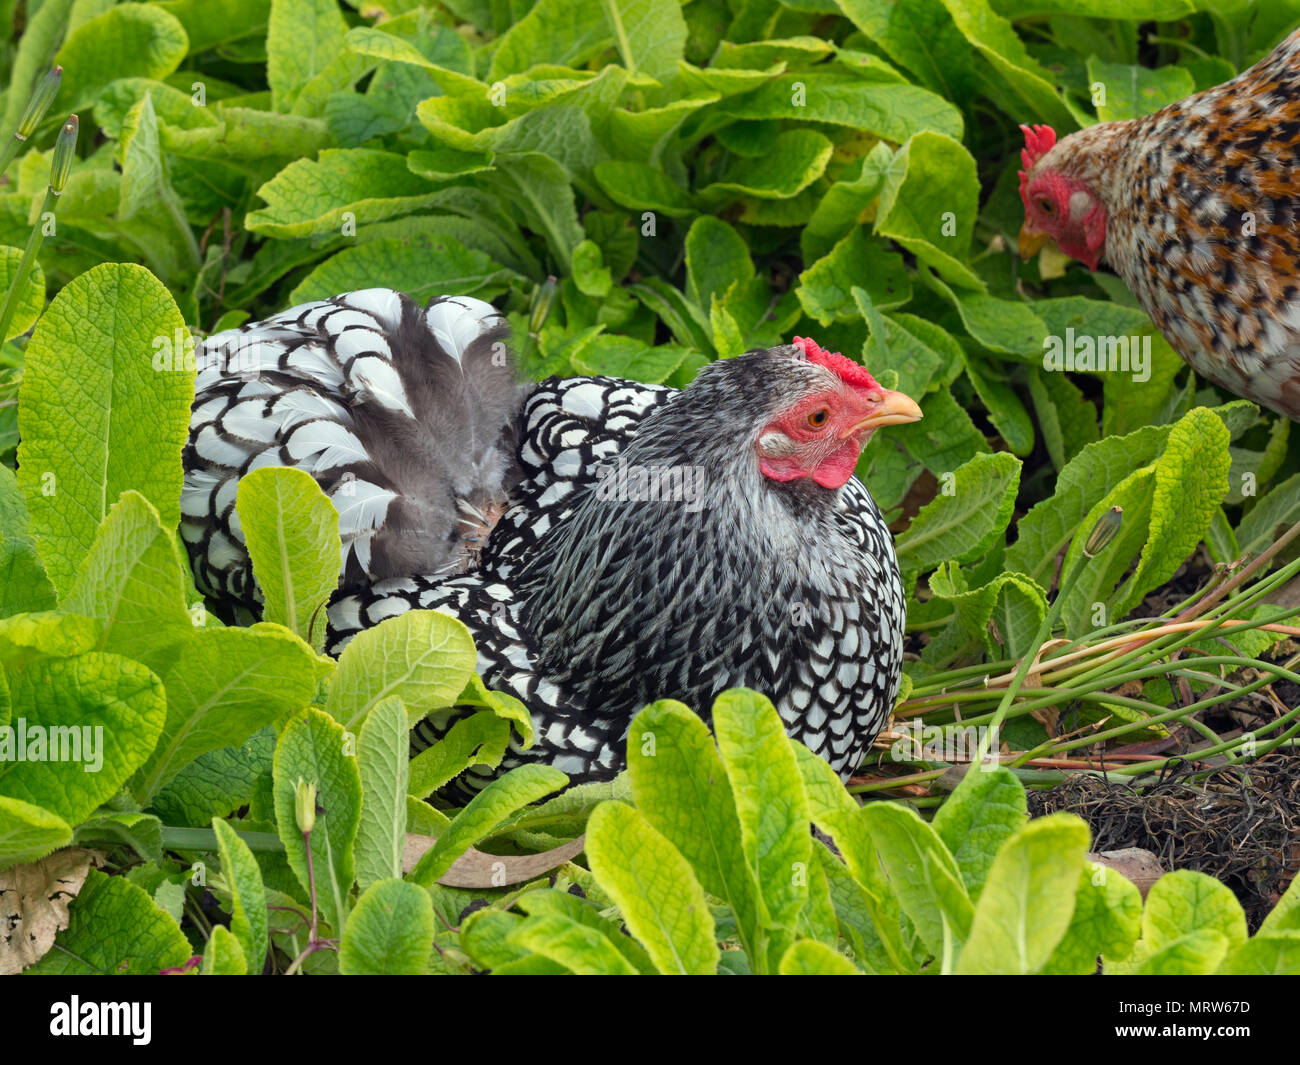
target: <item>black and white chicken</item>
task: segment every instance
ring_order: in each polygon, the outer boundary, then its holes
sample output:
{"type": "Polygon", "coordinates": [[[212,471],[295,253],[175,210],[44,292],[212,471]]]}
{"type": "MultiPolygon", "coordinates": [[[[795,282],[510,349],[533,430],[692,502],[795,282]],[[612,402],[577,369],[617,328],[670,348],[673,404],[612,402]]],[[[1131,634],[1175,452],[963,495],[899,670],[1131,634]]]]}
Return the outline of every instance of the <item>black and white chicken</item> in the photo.
{"type": "MultiPolygon", "coordinates": [[[[509,751],[502,768],[532,760],[553,764],[576,782],[606,779],[621,771],[630,718],[651,700],[676,697],[705,716],[719,691],[744,685],[769,695],[791,733],[847,777],[888,718],[899,684],[905,604],[891,537],[876,505],[854,472],[861,449],[877,428],[921,417],[912,399],[879,386],[865,368],[806,339],[712,363],[684,390],[601,377],[554,378],[521,386],[508,350],[508,323],[490,304],[465,296],[435,298],[425,308],[395,290],[370,289],[313,302],[204,341],[185,463],[182,530],[200,587],[214,599],[257,610],[259,597],[234,506],[238,479],[261,465],[294,465],[312,474],[339,510],[343,548],[339,591],[330,603],[327,649],[336,654],[355,633],[410,609],[432,608],[458,617],[472,631],[484,683],[522,699],[534,718],[536,745],[509,751]]],[[[412,746],[434,743],[459,715],[451,711],[417,724],[412,746]]]]}

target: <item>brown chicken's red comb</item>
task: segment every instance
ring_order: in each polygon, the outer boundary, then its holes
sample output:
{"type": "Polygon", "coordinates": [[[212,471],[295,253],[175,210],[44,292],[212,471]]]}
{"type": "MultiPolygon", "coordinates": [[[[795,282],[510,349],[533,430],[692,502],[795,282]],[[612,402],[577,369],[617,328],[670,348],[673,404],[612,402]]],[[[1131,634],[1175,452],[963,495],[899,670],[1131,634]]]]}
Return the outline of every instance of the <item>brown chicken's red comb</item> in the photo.
{"type": "Polygon", "coordinates": [[[1018,172],[1021,196],[1024,200],[1027,183],[1027,174],[1037,160],[1055,145],[1057,138],[1055,131],[1049,126],[1045,125],[1030,126],[1021,124],[1020,128],[1025,137],[1026,147],[1020,151],[1024,169],[1018,172]]]}
{"type": "Polygon", "coordinates": [[[795,336],[792,344],[801,350],[810,361],[828,368],[848,384],[866,388],[879,388],[880,386],[866,368],[839,353],[830,352],[821,348],[814,339],[795,336]]]}

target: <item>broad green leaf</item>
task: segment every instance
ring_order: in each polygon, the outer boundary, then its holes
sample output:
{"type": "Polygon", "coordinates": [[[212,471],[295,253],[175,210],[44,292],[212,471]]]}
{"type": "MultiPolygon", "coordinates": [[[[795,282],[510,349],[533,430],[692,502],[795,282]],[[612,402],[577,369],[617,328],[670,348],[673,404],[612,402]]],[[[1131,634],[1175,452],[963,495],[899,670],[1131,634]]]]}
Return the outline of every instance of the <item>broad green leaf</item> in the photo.
{"type": "Polygon", "coordinates": [[[814,940],[804,939],[793,943],[780,960],[779,975],[863,975],[846,957],[831,948],[814,940]]]}
{"type": "Polygon", "coordinates": [[[859,309],[852,295],[854,286],[864,289],[877,309],[884,310],[905,304],[912,296],[911,285],[900,255],[888,249],[884,242],[868,237],[861,226],[856,226],[836,244],[831,252],[811,265],[799,275],[798,299],[807,314],[824,325],[834,322],[859,318],[859,309]]]}
{"type": "Polygon", "coordinates": [[[1154,69],[1136,65],[1104,62],[1095,55],[1087,59],[1087,73],[1091,92],[1096,100],[1100,85],[1103,103],[1097,105],[1097,120],[1103,122],[1130,120],[1155,111],[1166,105],[1192,95],[1196,88],[1191,74],[1178,66],[1170,65],[1154,69]]]}
{"type": "Polygon", "coordinates": [[[713,295],[724,295],[732,282],[751,278],[755,273],[749,250],[743,239],[734,228],[724,221],[710,216],[700,216],[692,225],[685,239],[686,295],[701,310],[711,308],[713,295]]]}
{"type": "Polygon", "coordinates": [[[337,293],[375,286],[389,287],[408,294],[421,303],[435,295],[470,295],[489,300],[501,294],[516,275],[479,250],[466,247],[454,237],[429,233],[412,233],[406,236],[372,240],[337,253],[314,269],[290,294],[289,301],[294,304],[324,298],[337,293]]]}
{"type": "Polygon", "coordinates": [[[526,151],[499,161],[496,170],[509,195],[522,206],[532,229],[544,236],[554,259],[566,273],[572,274],[571,251],[583,241],[584,235],[579,221],[570,177],[561,164],[549,156],[537,151],[526,151]]]}
{"type": "Polygon", "coordinates": [[[1022,301],[1001,299],[982,292],[965,291],[955,292],[940,278],[923,270],[921,275],[928,285],[953,304],[968,334],[984,347],[992,351],[1040,364],[1048,337],[1048,328],[1036,312],[1037,305],[1022,301]]]}
{"type": "MultiPolygon", "coordinates": [[[[189,267],[197,267],[199,260],[198,244],[184,216],[182,204],[172,186],[160,144],[158,123],[151,96],[147,93],[124,117],[121,133],[122,178],[119,188],[118,218],[123,221],[142,219],[157,227],[160,234],[186,251],[189,267]]],[[[170,280],[175,276],[163,275],[170,280]]]]}
{"type": "MultiPolygon", "coordinates": [[[[6,341],[27,332],[34,324],[44,308],[45,298],[45,279],[39,263],[33,261],[26,276],[18,285],[19,295],[6,335],[0,339],[6,341]]],[[[23,253],[20,248],[0,245],[0,287],[6,292],[19,281],[19,266],[23,253]]]]}
{"type": "Polygon", "coordinates": [[[271,0],[158,0],[157,5],[175,16],[181,23],[188,37],[190,54],[194,54],[249,37],[260,38],[265,35],[271,0]]]}
{"type": "Polygon", "coordinates": [[[1272,488],[1269,492],[1259,499],[1241,521],[1236,531],[1240,554],[1245,555],[1257,555],[1271,545],[1282,532],[1300,519],[1300,474],[1296,474],[1272,488]]]}
{"type": "Polygon", "coordinates": [[[179,774],[161,788],[149,806],[167,825],[182,827],[201,827],[208,824],[214,816],[225,816],[249,803],[257,782],[264,776],[269,780],[275,739],[272,729],[266,728],[255,734],[239,746],[223,748],[200,756],[182,768],[179,774]]]}
{"type": "Polygon", "coordinates": [[[345,926],[354,871],[353,848],[359,821],[362,790],[355,757],[350,755],[343,728],[323,712],[311,709],[296,715],[283,732],[276,748],[273,766],[275,816],[280,835],[286,850],[289,864],[304,891],[309,889],[308,846],[295,818],[295,791],[298,780],[316,785],[316,818],[309,840],[317,895],[325,921],[335,930],[345,926]]]}
{"type": "Polygon", "coordinates": [[[951,479],[934,500],[922,507],[905,532],[897,538],[896,548],[901,568],[907,571],[925,571],[946,560],[967,561],[978,558],[1003,534],[1010,518],[1019,482],[1021,464],[1014,456],[1001,452],[988,455],[976,455],[952,473],[951,479]]]}
{"type": "Polygon", "coordinates": [[[75,826],[116,793],[128,777],[144,762],[158,740],[165,714],[163,688],[156,676],[141,664],[111,654],[89,653],[70,658],[36,660],[8,677],[12,708],[10,728],[0,732],[0,793],[47,809],[75,826]]]}
{"type": "Polygon", "coordinates": [[[676,288],[659,278],[652,277],[625,286],[625,290],[658,316],[668,328],[677,342],[687,348],[698,350],[708,350],[710,337],[710,324],[700,308],[686,299],[676,288]]]}
{"type": "Polygon", "coordinates": [[[572,356],[572,366],[581,373],[622,377],[651,384],[657,384],[666,381],[687,357],[688,349],[672,344],[651,345],[630,337],[599,335],[579,353],[572,356]]]}
{"type": "Polygon", "coordinates": [[[338,586],[342,549],[339,537],[339,513],[310,474],[299,468],[268,466],[251,471],[239,479],[236,507],[254,574],[264,600],[263,617],[268,621],[281,624],[308,642],[318,653],[323,649],[326,629],[325,604],[338,586]]]}
{"type": "Polygon", "coordinates": [[[762,904],[754,872],[747,865],[734,795],[712,736],[701,718],[686,706],[668,699],[648,705],[634,720],[629,730],[628,771],[635,805],[652,827],[665,836],[691,865],[704,890],[729,904],[736,918],[738,934],[751,960],[764,960],[757,947],[764,934],[762,904]]]}
{"type": "Polygon", "coordinates": [[[145,806],[182,770],[201,755],[244,742],[253,734],[310,705],[316,691],[314,657],[306,644],[276,624],[262,623],[250,628],[212,628],[195,631],[162,677],[167,693],[167,717],[157,746],[132,783],[133,790],[145,806]]]}
{"type": "Polygon", "coordinates": [[[426,798],[471,766],[480,765],[490,768],[499,766],[510,738],[510,724],[490,711],[479,711],[454,723],[442,738],[410,760],[408,793],[419,798],[426,798]]]}
{"type": "Polygon", "coordinates": [[[584,240],[574,249],[573,258],[574,280],[582,294],[598,299],[606,296],[612,286],[613,280],[608,269],[604,264],[600,247],[592,240],[584,240]]]}
{"type": "Polygon", "coordinates": [[[358,886],[364,891],[377,881],[402,876],[401,864],[406,835],[406,800],[410,758],[409,722],[400,698],[391,697],[378,704],[364,722],[359,736],[357,755],[362,791],[361,813],[355,852],[358,886]]]}
{"type": "Polygon", "coordinates": [[[267,904],[261,871],[251,850],[226,821],[214,817],[212,824],[217,840],[222,869],[231,897],[231,930],[243,955],[248,973],[261,974],[269,946],[267,904]]]}
{"type": "Polygon", "coordinates": [[[608,802],[595,809],[588,823],[586,850],[591,869],[600,885],[615,900],[631,934],[642,944],[660,973],[711,974],[717,971],[719,952],[714,933],[714,924],[701,887],[685,858],[634,809],[619,802],[608,802]]]}
{"type": "Polygon", "coordinates": [[[1287,935],[1269,936],[1259,934],[1233,949],[1215,972],[1220,975],[1300,975],[1300,934],[1292,933],[1287,935]]]}
{"type": "Polygon", "coordinates": [[[72,838],[72,829],[64,819],[41,806],[5,795],[0,795],[0,869],[36,860],[69,843],[72,838]]]}
{"type": "Polygon", "coordinates": [[[1229,888],[1209,875],[1189,870],[1176,870],[1161,877],[1148,892],[1142,918],[1142,939],[1150,950],[1158,951],[1190,932],[1212,930],[1222,935],[1231,950],[1246,940],[1247,931],[1245,915],[1240,903],[1229,888]]]}
{"type": "Polygon", "coordinates": [[[180,454],[188,435],[194,369],[155,369],[160,355],[189,338],[184,322],[168,291],[143,267],[108,262],[81,275],[60,291],[38,324],[26,351],[25,371],[19,397],[19,483],[27,497],[31,530],[55,589],[65,594],[101,522],[124,489],[135,489],[154,505],[164,528],[174,527],[180,520],[179,499],[183,476],[180,454]]]}
{"type": "Polygon", "coordinates": [[[602,5],[623,63],[631,74],[642,74],[666,84],[676,75],[678,63],[682,60],[688,31],[678,0],[602,0],[602,5]]]}
{"type": "Polygon", "coordinates": [[[838,125],[864,131],[900,145],[914,134],[929,129],[959,139],[963,132],[962,118],[958,109],[938,95],[917,86],[894,83],[874,83],[850,74],[803,71],[770,79],[753,91],[719,104],[718,108],[731,117],[743,119],[777,119],[838,125]]]}
{"type": "Polygon", "coordinates": [[[615,35],[604,6],[599,0],[540,0],[521,18],[517,19],[501,37],[493,56],[489,79],[493,80],[524,71],[537,64],[579,67],[587,60],[613,43],[615,35]]]}
{"type": "Polygon", "coordinates": [[[577,975],[636,975],[638,971],[602,931],[560,913],[541,913],[530,916],[510,932],[507,938],[509,943],[555,961],[577,975]]]}
{"type": "Polygon", "coordinates": [[[413,884],[397,879],[384,879],[373,882],[360,897],[344,928],[339,950],[339,971],[346,975],[418,975],[427,971],[436,928],[433,906],[427,891],[413,884]]]}
{"type": "Polygon", "coordinates": [[[16,669],[37,657],[66,657],[82,653],[93,649],[100,635],[101,625],[94,620],[80,615],[55,611],[18,614],[0,621],[0,666],[16,669]]]}
{"type": "Polygon", "coordinates": [[[1029,387],[1045,447],[1054,467],[1060,471],[1087,445],[1098,441],[1100,435],[1096,408],[1064,374],[1032,371],[1029,380],[1029,387]]]}
{"type": "Polygon", "coordinates": [[[926,949],[941,962],[944,971],[950,971],[953,960],[971,932],[972,906],[954,859],[933,828],[911,810],[898,804],[882,802],[865,806],[859,816],[869,833],[885,875],[904,912],[910,917],[926,949]]]}
{"type": "Polygon", "coordinates": [[[546,765],[528,764],[516,768],[491,782],[456,815],[431,848],[424,854],[409,875],[410,881],[427,887],[437,881],[468,848],[489,834],[507,817],[526,805],[562,788],[567,782],[567,777],[557,769],[546,765]]]}
{"type": "Polygon", "coordinates": [[[7,131],[16,128],[28,101],[30,91],[38,80],[49,68],[51,60],[67,32],[73,0],[47,0],[29,13],[24,27],[15,44],[8,92],[5,94],[2,126],[7,131]]]}
{"type": "Polygon", "coordinates": [[[111,876],[91,868],[79,893],[69,906],[69,926],[58,934],[54,948],[27,970],[27,974],[64,975],[157,974],[161,969],[181,966],[192,953],[191,946],[174,919],[157,907],[146,892],[122,877],[111,876]]]}
{"type": "Polygon", "coordinates": [[[205,950],[199,972],[203,975],[244,975],[248,974],[247,961],[242,951],[240,943],[228,928],[219,924],[214,926],[205,950]]]}
{"type": "Polygon", "coordinates": [[[884,179],[873,231],[903,246],[954,284],[983,292],[984,284],[965,262],[968,257],[979,200],[979,188],[974,157],[957,140],[942,134],[926,131],[914,135],[893,157],[884,179]]]}
{"type": "Polygon", "coordinates": [[[347,26],[335,0],[272,0],[266,43],[267,55],[267,81],[272,91],[273,110],[290,111],[307,84],[340,55],[347,26]]]}
{"type": "Polygon", "coordinates": [[[452,705],[469,680],[477,659],[468,629],[459,621],[441,612],[420,610],[390,618],[358,634],[343,651],[326,702],[326,710],[349,729],[357,729],[375,706],[390,695],[399,696],[405,705],[412,725],[431,711],[452,705]]]}
{"type": "Polygon", "coordinates": [[[950,100],[963,100],[971,90],[973,78],[972,65],[966,44],[939,0],[909,0],[905,3],[880,3],[875,0],[838,0],[838,5],[849,19],[893,60],[914,74],[921,83],[950,100]]]}
{"type": "Polygon", "coordinates": [[[461,923],[460,946],[477,966],[489,970],[498,975],[513,974],[557,975],[572,972],[562,964],[534,953],[527,947],[515,944],[509,937],[527,919],[515,913],[491,909],[480,909],[468,915],[461,923]]]}
{"type": "MultiPolygon", "coordinates": [[[[810,813],[800,771],[780,717],[768,698],[745,688],[720,693],[712,706],[712,717],[721,759],[731,786],[746,866],[757,883],[765,923],[775,934],[774,946],[791,928],[807,900],[807,867],[811,860],[810,813]]],[[[754,959],[757,968],[762,959],[754,959]]]]}
{"type": "Polygon", "coordinates": [[[175,656],[178,645],[192,636],[195,625],[186,607],[184,587],[187,577],[173,535],[164,530],[154,507],[138,493],[128,490],[109,510],[62,603],[67,611],[94,619],[100,624],[94,648],[136,658],[161,674],[175,656]]]}
{"type": "Polygon", "coordinates": [[[1137,975],[1206,975],[1216,971],[1229,950],[1229,941],[1223,934],[1213,929],[1205,928],[1193,931],[1174,940],[1147,956],[1131,969],[1107,966],[1107,971],[1125,971],[1137,975]]]}
{"type": "Polygon", "coordinates": [[[976,907],[969,938],[958,960],[957,973],[1027,974],[1037,972],[1045,965],[1070,926],[1079,879],[1090,836],[1087,825],[1072,814],[1054,814],[1027,823],[998,850],[976,907]]]}
{"type": "Polygon", "coordinates": [[[812,216],[799,235],[805,262],[812,262],[831,251],[835,243],[855,227],[881,192],[894,153],[888,144],[881,142],[847,168],[823,195],[814,210],[812,216]]]}
{"type": "Polygon", "coordinates": [[[1292,878],[1290,885],[1261,924],[1259,931],[1259,935],[1272,936],[1300,932],[1300,879],[1292,878]]]}
{"type": "MultiPolygon", "coordinates": [[[[252,160],[294,159],[314,155],[331,144],[330,137],[323,121],[302,116],[282,114],[218,101],[214,109],[219,124],[191,129],[180,129],[164,124],[160,131],[162,146],[169,155],[209,162],[220,162],[245,169],[252,160]]],[[[259,179],[265,176],[260,166],[254,171],[259,179]]]]}
{"type": "Polygon", "coordinates": [[[75,828],[72,842],[76,845],[92,845],[119,844],[129,848],[146,861],[157,862],[162,860],[162,822],[152,814],[125,812],[112,812],[104,808],[75,828]]]}
{"type": "Polygon", "coordinates": [[[1111,958],[1123,958],[1129,954],[1140,933],[1142,901],[1139,889],[1121,875],[1097,863],[1088,863],[1080,875],[1073,913],[1069,928],[1042,969],[1043,974],[1090,975],[1096,971],[1099,954],[1111,958]]]}
{"type": "Polygon", "coordinates": [[[966,587],[966,576],[955,562],[941,565],[928,577],[933,599],[950,602],[954,608],[952,627],[965,643],[981,639],[993,658],[1017,657],[1028,652],[1047,611],[1045,591],[1026,575],[1009,571],[1000,573],[986,584],[974,589],[966,587]]]}
{"type": "Polygon", "coordinates": [[[248,213],[245,224],[250,231],[269,237],[286,238],[345,233],[345,225],[353,230],[365,223],[380,221],[427,207],[435,201],[436,189],[407,168],[404,157],[393,153],[359,148],[322,150],[316,159],[296,159],[256,191],[268,206],[248,213]]]}
{"type": "Polygon", "coordinates": [[[64,78],[53,108],[54,114],[83,110],[91,105],[98,93],[111,81],[130,76],[160,79],[176,70],[188,51],[187,36],[179,20],[156,4],[132,4],[114,7],[72,31],[53,60],[64,68],[64,78]]]}
{"type": "Polygon", "coordinates": [[[772,154],[750,159],[738,159],[719,180],[699,191],[706,203],[720,203],[737,196],[765,199],[787,199],[796,195],[822,176],[832,155],[833,144],[826,136],[811,129],[792,129],[779,135],[773,145],[772,154]]]}
{"type": "Polygon", "coordinates": [[[1070,113],[1055,88],[1050,73],[1031,57],[1010,22],[995,13],[988,0],[942,0],[957,27],[975,49],[1005,81],[1008,88],[1029,111],[1027,116],[1049,123],[1063,134],[1074,126],[1070,113]]]}
{"type": "Polygon", "coordinates": [[[620,160],[607,160],[597,163],[593,169],[593,175],[602,192],[617,204],[636,211],[658,212],[670,216],[681,216],[693,213],[689,195],[660,170],[637,163],[620,160]]]}
{"type": "Polygon", "coordinates": [[[6,466],[0,464],[0,618],[16,614],[49,610],[56,605],[55,593],[39,557],[35,543],[29,530],[29,517],[26,503],[13,471],[6,466]]]}
{"type": "Polygon", "coordinates": [[[1000,846],[1024,825],[1027,819],[1027,801],[1024,787],[1007,768],[998,766],[989,769],[974,767],[967,771],[958,786],[935,815],[932,825],[953,856],[966,887],[972,896],[978,899],[1000,846]]]}
{"type": "Polygon", "coordinates": [[[621,921],[614,917],[602,916],[601,901],[591,897],[581,898],[557,888],[544,888],[525,892],[517,900],[515,907],[530,915],[556,914],[600,932],[610,942],[637,973],[654,974],[656,970],[645,950],[634,940],[623,933],[621,921]]]}

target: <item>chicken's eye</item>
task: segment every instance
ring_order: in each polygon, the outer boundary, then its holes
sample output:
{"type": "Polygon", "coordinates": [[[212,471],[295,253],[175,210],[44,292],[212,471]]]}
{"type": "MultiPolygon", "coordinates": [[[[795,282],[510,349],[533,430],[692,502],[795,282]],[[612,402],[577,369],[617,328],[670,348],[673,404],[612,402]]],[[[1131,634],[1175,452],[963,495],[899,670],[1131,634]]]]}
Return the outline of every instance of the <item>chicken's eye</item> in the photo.
{"type": "Polygon", "coordinates": [[[807,417],[807,424],[814,429],[819,429],[825,426],[829,418],[829,412],[827,408],[820,408],[810,413],[807,417]]]}
{"type": "Polygon", "coordinates": [[[1054,211],[1054,205],[1051,200],[1044,198],[1040,198],[1038,202],[1041,211],[1050,217],[1054,211]]]}

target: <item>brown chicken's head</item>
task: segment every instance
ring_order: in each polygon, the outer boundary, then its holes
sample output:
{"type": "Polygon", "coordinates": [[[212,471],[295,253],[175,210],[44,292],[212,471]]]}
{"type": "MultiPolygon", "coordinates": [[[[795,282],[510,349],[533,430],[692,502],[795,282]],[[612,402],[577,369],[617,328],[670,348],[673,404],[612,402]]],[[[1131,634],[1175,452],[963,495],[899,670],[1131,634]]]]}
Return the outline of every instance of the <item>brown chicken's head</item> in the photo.
{"type": "Polygon", "coordinates": [[[882,388],[864,367],[838,353],[824,351],[813,339],[795,337],[792,356],[806,360],[810,371],[793,401],[776,410],[759,432],[756,445],[761,473],[773,481],[785,482],[807,477],[826,489],[839,489],[853,475],[861,450],[878,427],[916,421],[922,416],[919,406],[905,394],[882,388]]]}
{"type": "Polygon", "coordinates": [[[1064,254],[1083,262],[1091,271],[1097,268],[1103,252],[1106,236],[1106,211],[1088,185],[1045,158],[1056,144],[1056,134],[1052,128],[1044,125],[1031,127],[1021,125],[1027,144],[1021,153],[1024,169],[1019,172],[1021,195],[1025,210],[1025,219],[1019,235],[1019,250],[1023,259],[1032,258],[1048,239],[1053,240],[1064,254]]]}

